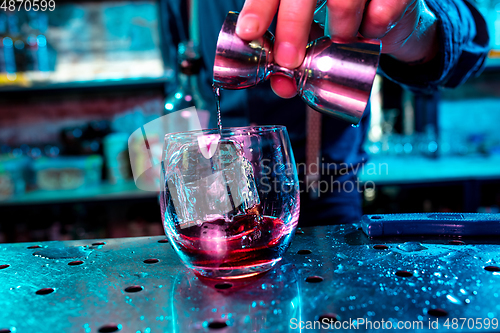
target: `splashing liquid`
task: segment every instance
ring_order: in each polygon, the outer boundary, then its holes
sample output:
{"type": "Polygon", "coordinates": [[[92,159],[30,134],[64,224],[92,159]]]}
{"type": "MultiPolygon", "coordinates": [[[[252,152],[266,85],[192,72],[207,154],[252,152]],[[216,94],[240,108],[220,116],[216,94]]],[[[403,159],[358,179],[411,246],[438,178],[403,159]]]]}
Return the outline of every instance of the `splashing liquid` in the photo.
{"type": "Polygon", "coordinates": [[[216,102],[218,122],[217,123],[218,129],[221,136],[222,138],[222,124],[221,119],[220,100],[220,87],[219,87],[214,84],[212,85],[215,97],[216,102]]]}

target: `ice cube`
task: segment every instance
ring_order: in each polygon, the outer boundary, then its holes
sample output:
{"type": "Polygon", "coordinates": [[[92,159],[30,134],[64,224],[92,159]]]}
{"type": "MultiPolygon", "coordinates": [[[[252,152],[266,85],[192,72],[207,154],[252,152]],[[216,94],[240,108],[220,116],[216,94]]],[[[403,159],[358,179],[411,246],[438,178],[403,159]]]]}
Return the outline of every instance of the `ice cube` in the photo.
{"type": "Polygon", "coordinates": [[[225,257],[227,254],[227,250],[228,246],[226,238],[227,233],[225,230],[225,226],[215,223],[205,223],[202,231],[199,236],[200,243],[200,247],[205,251],[209,252],[212,257],[225,257]]]}
{"type": "Polygon", "coordinates": [[[197,137],[199,147],[201,152],[203,156],[207,159],[211,158],[215,153],[216,149],[217,149],[220,138],[220,134],[208,134],[206,135],[201,135],[197,137]]]}
{"type": "Polygon", "coordinates": [[[242,147],[239,143],[225,139],[220,141],[212,157],[207,159],[197,142],[184,145],[180,149],[170,168],[167,165],[167,188],[175,209],[175,213],[180,227],[184,228],[223,218],[228,221],[235,215],[250,214],[256,214],[260,202],[251,162],[244,156],[242,147]]]}
{"type": "Polygon", "coordinates": [[[219,158],[221,165],[221,169],[227,189],[233,210],[230,215],[248,214],[252,209],[260,204],[253,168],[249,160],[244,156],[243,149],[240,143],[230,140],[221,140],[219,143],[219,158]]]}

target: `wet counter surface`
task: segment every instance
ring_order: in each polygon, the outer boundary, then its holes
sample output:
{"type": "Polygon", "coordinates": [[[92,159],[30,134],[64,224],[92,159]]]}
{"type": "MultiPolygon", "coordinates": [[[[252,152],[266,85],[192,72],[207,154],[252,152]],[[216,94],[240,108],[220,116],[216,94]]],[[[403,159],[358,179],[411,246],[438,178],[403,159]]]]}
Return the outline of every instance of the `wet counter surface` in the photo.
{"type": "Polygon", "coordinates": [[[283,261],[269,272],[259,277],[243,281],[217,281],[200,279],[184,267],[164,237],[154,237],[33,243],[0,244],[0,332],[244,332],[306,332],[334,330],[351,331],[379,331],[390,327],[394,330],[427,332],[446,331],[500,331],[500,242],[488,240],[426,239],[399,239],[371,240],[353,225],[305,228],[297,233],[283,261]]]}

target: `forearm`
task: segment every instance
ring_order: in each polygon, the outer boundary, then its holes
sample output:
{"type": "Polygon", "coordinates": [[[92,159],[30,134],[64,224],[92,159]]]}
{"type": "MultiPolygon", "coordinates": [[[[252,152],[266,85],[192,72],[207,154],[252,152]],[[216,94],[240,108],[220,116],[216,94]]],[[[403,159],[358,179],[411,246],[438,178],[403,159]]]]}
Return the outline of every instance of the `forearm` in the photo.
{"type": "MultiPolygon", "coordinates": [[[[479,73],[483,67],[489,44],[488,30],[483,17],[472,4],[464,0],[424,0],[427,6],[437,19],[434,30],[436,34],[435,41],[437,48],[434,52],[434,57],[429,57],[433,52],[423,52],[425,45],[419,51],[419,47],[413,46],[415,52],[424,57],[425,63],[421,61],[412,63],[407,61],[405,49],[411,54],[413,47],[401,48],[401,60],[393,56],[386,54],[381,57],[379,69],[388,78],[415,92],[433,92],[443,87],[452,88],[462,83],[468,78],[479,73]]],[[[415,32],[416,36],[409,36],[416,39],[426,29],[418,29],[419,33],[415,32]]],[[[419,60],[415,55],[414,60],[419,60]]]]}

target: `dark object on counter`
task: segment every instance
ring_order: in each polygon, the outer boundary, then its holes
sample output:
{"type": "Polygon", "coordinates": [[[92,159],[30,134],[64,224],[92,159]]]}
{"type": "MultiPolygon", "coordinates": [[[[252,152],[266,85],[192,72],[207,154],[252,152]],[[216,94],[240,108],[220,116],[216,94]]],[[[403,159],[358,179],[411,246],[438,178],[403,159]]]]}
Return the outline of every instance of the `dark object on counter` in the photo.
{"type": "Polygon", "coordinates": [[[361,225],[364,232],[370,237],[422,235],[447,236],[489,236],[500,235],[500,214],[472,213],[412,213],[410,214],[390,214],[364,215],[361,220],[361,225]]]}

